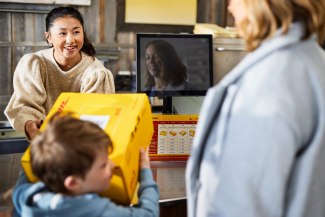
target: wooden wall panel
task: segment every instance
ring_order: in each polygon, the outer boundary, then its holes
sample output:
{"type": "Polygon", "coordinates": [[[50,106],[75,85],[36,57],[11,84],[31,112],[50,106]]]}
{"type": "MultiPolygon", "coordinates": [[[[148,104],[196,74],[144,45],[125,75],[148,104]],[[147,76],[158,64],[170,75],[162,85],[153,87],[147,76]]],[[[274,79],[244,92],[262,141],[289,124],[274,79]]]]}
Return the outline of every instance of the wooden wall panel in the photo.
{"type": "Polygon", "coordinates": [[[227,0],[198,0],[197,22],[200,23],[214,23],[223,27],[227,26],[227,0]]]}
{"type": "Polygon", "coordinates": [[[92,42],[94,43],[99,42],[99,36],[100,32],[99,27],[99,0],[95,1],[92,1],[91,7],[78,7],[79,11],[83,14],[84,18],[85,32],[86,30],[87,35],[92,42]]]}
{"type": "Polygon", "coordinates": [[[104,14],[106,16],[104,16],[102,21],[104,28],[103,32],[105,37],[104,42],[109,42],[111,43],[117,41],[115,40],[116,32],[116,20],[117,16],[116,7],[116,0],[102,0],[105,2],[104,9],[105,7],[104,14]]]}
{"type": "Polygon", "coordinates": [[[89,5],[91,4],[91,0],[54,0],[56,1],[50,0],[0,0],[0,2],[20,3],[33,4],[65,4],[82,5],[89,5]]]}
{"type": "MultiPolygon", "coordinates": [[[[27,35],[33,35],[33,30],[32,26],[26,26],[25,23],[25,18],[26,14],[22,13],[12,13],[12,23],[11,27],[12,35],[11,41],[16,42],[27,41],[26,38],[31,38],[27,35]]],[[[25,51],[24,47],[12,47],[12,51],[11,68],[12,72],[13,72],[22,56],[23,56],[25,51]]]]}
{"type": "MultiPolygon", "coordinates": [[[[10,63],[11,55],[11,49],[7,47],[0,47],[0,87],[1,85],[0,91],[0,95],[9,95],[11,92],[11,82],[12,84],[11,76],[12,78],[10,69],[11,65],[6,63],[10,63]]],[[[11,15],[10,13],[6,13],[0,12],[0,20],[1,26],[0,37],[0,41],[6,41],[10,40],[11,36],[11,30],[10,32],[11,26],[11,15]]]]}
{"type": "Polygon", "coordinates": [[[46,14],[33,14],[33,25],[33,41],[38,42],[42,42],[42,41],[46,42],[45,36],[44,34],[46,30],[45,29],[45,22],[46,14]]]}
{"type": "MultiPolygon", "coordinates": [[[[170,29],[168,26],[153,25],[149,28],[145,25],[127,26],[120,28],[124,21],[121,15],[125,7],[124,0],[92,0],[90,6],[76,6],[84,17],[85,30],[89,39],[94,43],[98,45],[104,44],[104,48],[100,48],[98,54],[108,68],[116,75],[120,71],[134,71],[135,57],[135,33],[148,31],[151,32],[177,32],[176,29],[181,32],[192,32],[192,27],[170,29]],[[107,48],[107,44],[115,44],[121,47],[111,49],[107,48]]],[[[47,13],[53,8],[60,5],[42,4],[30,4],[0,3],[0,21],[2,25],[0,33],[0,96],[12,94],[12,79],[15,68],[22,55],[42,49],[48,46],[31,46],[19,45],[21,46],[4,45],[7,41],[8,43],[21,42],[32,42],[45,44],[46,41],[44,36],[45,28],[45,18],[47,13]]],[[[198,0],[197,22],[215,23],[222,26],[226,26],[229,19],[227,11],[227,0],[198,0]]],[[[0,114],[2,110],[0,107],[0,114]]]]}
{"type": "MultiPolygon", "coordinates": [[[[3,112],[1,112],[5,109],[8,99],[8,95],[12,94],[11,93],[12,85],[12,77],[10,61],[11,59],[11,49],[7,47],[0,47],[0,120],[5,120],[5,117],[3,112]]],[[[10,40],[11,36],[11,30],[10,32],[11,22],[11,14],[9,13],[0,12],[0,20],[1,26],[0,37],[0,41],[6,41],[10,40]]]]}

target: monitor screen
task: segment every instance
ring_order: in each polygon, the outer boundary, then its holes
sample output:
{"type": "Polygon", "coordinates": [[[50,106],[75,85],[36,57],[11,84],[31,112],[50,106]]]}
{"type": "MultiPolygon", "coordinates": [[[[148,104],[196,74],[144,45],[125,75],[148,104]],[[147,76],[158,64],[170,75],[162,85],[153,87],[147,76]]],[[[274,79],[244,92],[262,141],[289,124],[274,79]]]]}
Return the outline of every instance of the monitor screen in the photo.
{"type": "Polygon", "coordinates": [[[137,34],[137,69],[136,78],[137,92],[141,93],[145,93],[149,96],[159,96],[163,97],[176,96],[204,96],[209,88],[213,85],[213,72],[212,35],[202,34],[176,34],[159,33],[155,34],[137,34]]]}

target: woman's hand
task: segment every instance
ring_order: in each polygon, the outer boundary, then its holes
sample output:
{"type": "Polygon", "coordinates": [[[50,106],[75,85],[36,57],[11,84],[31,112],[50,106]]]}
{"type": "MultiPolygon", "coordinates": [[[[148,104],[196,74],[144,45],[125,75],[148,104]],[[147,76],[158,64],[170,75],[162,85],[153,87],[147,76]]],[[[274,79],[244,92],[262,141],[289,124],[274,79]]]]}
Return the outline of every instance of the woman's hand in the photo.
{"type": "Polygon", "coordinates": [[[39,133],[39,129],[43,121],[39,120],[34,120],[36,121],[30,120],[26,122],[25,127],[25,131],[27,136],[29,140],[33,140],[34,137],[39,133]]]}
{"type": "Polygon", "coordinates": [[[146,168],[150,168],[149,150],[149,148],[146,149],[146,152],[141,146],[140,151],[140,165],[141,169],[146,168]]]}

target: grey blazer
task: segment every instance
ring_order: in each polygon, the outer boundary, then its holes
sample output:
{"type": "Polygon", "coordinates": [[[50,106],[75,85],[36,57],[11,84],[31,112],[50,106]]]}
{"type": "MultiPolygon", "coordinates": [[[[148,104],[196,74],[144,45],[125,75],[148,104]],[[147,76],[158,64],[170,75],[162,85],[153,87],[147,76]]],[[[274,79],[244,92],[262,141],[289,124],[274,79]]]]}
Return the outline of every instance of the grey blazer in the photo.
{"type": "Polygon", "coordinates": [[[317,43],[315,35],[304,41],[300,41],[302,34],[302,25],[295,23],[286,35],[282,35],[278,32],[272,39],[266,41],[257,49],[245,57],[219,84],[208,91],[201,110],[191,153],[186,172],[186,182],[188,205],[188,216],[257,217],[324,217],[325,213],[325,59],[325,53],[317,43]]]}

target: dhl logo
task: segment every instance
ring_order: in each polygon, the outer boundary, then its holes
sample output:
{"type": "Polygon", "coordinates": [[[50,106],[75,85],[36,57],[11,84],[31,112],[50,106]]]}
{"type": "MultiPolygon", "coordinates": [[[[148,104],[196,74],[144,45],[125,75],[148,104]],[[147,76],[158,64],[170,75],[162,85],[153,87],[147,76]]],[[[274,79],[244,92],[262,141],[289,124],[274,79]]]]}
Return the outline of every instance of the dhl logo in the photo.
{"type": "Polygon", "coordinates": [[[58,109],[58,113],[61,113],[64,109],[68,102],[70,98],[69,96],[65,101],[63,100],[60,105],[58,109]]]}

